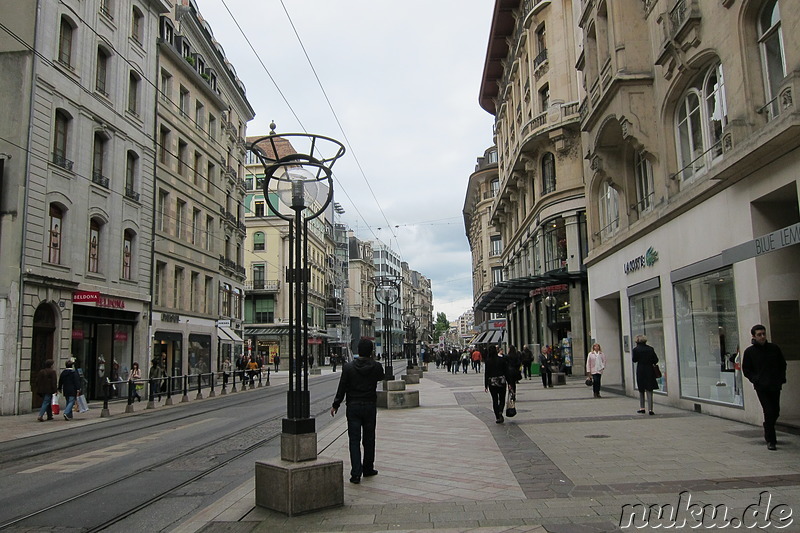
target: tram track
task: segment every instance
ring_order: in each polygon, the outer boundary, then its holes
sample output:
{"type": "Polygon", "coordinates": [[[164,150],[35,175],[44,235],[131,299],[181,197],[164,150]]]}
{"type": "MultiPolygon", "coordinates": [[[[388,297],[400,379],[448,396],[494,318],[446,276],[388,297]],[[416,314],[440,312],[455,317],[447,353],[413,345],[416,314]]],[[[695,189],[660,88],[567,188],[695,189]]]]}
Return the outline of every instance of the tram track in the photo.
{"type": "MultiPolygon", "coordinates": [[[[185,472],[188,464],[212,464],[175,483],[168,484],[153,494],[110,517],[102,517],[100,522],[83,524],[80,530],[90,532],[103,531],[142,511],[181,490],[209,476],[258,449],[275,441],[281,434],[280,420],[285,416],[279,415],[260,419],[237,429],[235,433],[228,433],[184,450],[177,454],[149,464],[145,469],[118,476],[82,492],[62,498],[41,508],[10,519],[0,524],[0,530],[15,530],[19,528],[29,531],[37,525],[35,519],[39,518],[47,521],[46,515],[68,508],[78,500],[126,492],[123,487],[144,484],[153,473],[174,467],[174,471],[185,472]],[[231,452],[230,447],[222,446],[233,438],[244,442],[241,448],[231,452]],[[214,448],[224,447],[229,453],[223,457],[214,448]],[[264,436],[264,429],[274,425],[264,436]]],[[[245,406],[252,407],[253,398],[242,395],[242,399],[225,405],[199,410],[180,416],[140,425],[134,429],[101,437],[97,442],[113,438],[118,441],[121,434],[149,432],[161,427],[173,426],[182,420],[207,417],[217,411],[245,406]]],[[[330,405],[330,395],[321,395],[311,401],[312,416],[317,418],[327,413],[330,405]]],[[[4,461],[5,463],[20,464],[33,460],[50,452],[44,451],[4,461]]],[[[268,395],[268,399],[285,393],[286,388],[282,386],[268,395]]]]}

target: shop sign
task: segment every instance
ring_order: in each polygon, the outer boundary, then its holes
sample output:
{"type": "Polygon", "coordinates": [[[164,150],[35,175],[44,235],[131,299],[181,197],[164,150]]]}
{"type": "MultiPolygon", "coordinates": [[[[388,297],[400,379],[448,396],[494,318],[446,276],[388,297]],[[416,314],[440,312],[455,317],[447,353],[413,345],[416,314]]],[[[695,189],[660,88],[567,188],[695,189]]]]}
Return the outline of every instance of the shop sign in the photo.
{"type": "Polygon", "coordinates": [[[100,293],[95,291],[77,291],[73,293],[73,302],[78,303],[86,303],[97,302],[100,297],[100,293]]]}
{"type": "Polygon", "coordinates": [[[217,320],[216,323],[217,327],[231,327],[231,322],[228,318],[228,320],[217,320]]]}
{"type": "Polygon", "coordinates": [[[125,309],[125,304],[124,300],[113,298],[101,296],[96,299],[96,305],[99,307],[111,308],[116,309],[125,309]]]}
{"type": "Polygon", "coordinates": [[[84,331],[81,329],[73,329],[72,332],[72,340],[83,340],[84,338],[84,331]]]}
{"type": "Polygon", "coordinates": [[[123,342],[128,340],[128,333],[123,331],[116,331],[114,334],[114,341],[123,341],[123,342]]]}
{"type": "Polygon", "coordinates": [[[500,320],[496,321],[493,321],[491,325],[492,328],[500,329],[506,327],[506,321],[504,320],[500,320]]]}
{"type": "Polygon", "coordinates": [[[179,314],[171,313],[162,313],[161,316],[161,322],[179,323],[180,319],[180,315],[179,314]]]}
{"type": "Polygon", "coordinates": [[[531,290],[529,295],[532,297],[542,294],[547,293],[558,293],[567,291],[569,287],[567,284],[559,284],[543,287],[541,287],[531,290]]]}
{"type": "Polygon", "coordinates": [[[322,344],[322,339],[320,338],[309,338],[308,340],[308,344],[314,344],[312,345],[322,344]]]}
{"type": "Polygon", "coordinates": [[[800,222],[761,236],[755,239],[723,251],[722,254],[725,264],[729,264],[776,251],[785,247],[800,244],[800,222]]]}
{"type": "Polygon", "coordinates": [[[651,245],[644,254],[637,257],[625,263],[623,269],[626,275],[644,268],[653,266],[658,260],[658,253],[651,245]]]}

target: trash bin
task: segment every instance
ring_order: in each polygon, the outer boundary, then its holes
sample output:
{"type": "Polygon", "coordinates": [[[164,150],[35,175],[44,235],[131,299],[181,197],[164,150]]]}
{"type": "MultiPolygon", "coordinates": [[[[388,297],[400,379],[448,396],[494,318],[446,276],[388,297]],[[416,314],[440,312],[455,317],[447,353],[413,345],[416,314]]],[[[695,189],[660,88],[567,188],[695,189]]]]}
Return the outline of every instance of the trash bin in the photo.
{"type": "Polygon", "coordinates": [[[540,364],[535,362],[531,363],[530,372],[532,376],[539,376],[540,374],[540,364]]]}

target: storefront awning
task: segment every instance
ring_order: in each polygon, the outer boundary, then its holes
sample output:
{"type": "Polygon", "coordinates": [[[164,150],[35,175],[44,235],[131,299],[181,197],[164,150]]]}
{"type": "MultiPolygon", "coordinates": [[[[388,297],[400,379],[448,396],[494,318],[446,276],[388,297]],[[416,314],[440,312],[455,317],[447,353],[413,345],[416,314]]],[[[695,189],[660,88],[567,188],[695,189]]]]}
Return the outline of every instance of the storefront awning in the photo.
{"type": "Polygon", "coordinates": [[[227,327],[222,326],[217,328],[218,338],[224,342],[228,342],[243,343],[243,339],[237,335],[233,330],[227,327]]]}
{"type": "Polygon", "coordinates": [[[530,291],[542,287],[574,281],[586,281],[586,272],[568,272],[564,270],[557,270],[543,275],[523,277],[497,283],[491,290],[485,294],[475,306],[480,311],[497,313],[506,311],[509,305],[523,301],[530,298],[530,291]]]}
{"type": "Polygon", "coordinates": [[[277,327],[254,328],[244,328],[244,335],[249,337],[250,336],[277,335],[288,335],[289,331],[289,326],[275,326],[277,327]]]}

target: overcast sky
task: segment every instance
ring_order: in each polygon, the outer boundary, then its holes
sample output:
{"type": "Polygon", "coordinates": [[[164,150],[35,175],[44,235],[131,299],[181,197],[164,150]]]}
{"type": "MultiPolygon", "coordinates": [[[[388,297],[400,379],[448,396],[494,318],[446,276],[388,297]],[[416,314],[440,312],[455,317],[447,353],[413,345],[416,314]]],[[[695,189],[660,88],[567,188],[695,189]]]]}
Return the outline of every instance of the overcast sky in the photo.
{"type": "Polygon", "coordinates": [[[279,133],[306,131],[332,137],[344,143],[348,151],[334,166],[335,199],[346,211],[340,220],[355,230],[358,238],[387,242],[410,266],[432,280],[435,313],[445,312],[451,322],[472,306],[471,261],[462,215],[466,186],[478,158],[491,145],[493,118],[477,104],[494,0],[220,0],[195,0],[245,86],[256,117],[248,126],[248,136],[266,134],[273,119],[279,133]]]}

